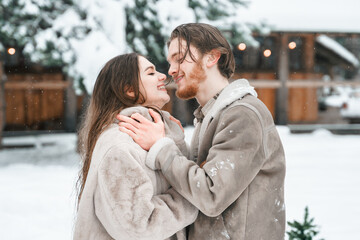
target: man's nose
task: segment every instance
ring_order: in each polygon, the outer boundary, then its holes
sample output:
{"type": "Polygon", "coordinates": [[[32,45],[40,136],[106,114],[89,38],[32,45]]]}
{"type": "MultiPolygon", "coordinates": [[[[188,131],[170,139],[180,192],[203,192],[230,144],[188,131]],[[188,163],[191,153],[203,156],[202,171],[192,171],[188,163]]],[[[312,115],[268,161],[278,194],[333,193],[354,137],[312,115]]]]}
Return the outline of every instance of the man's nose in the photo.
{"type": "Polygon", "coordinates": [[[176,65],[175,67],[175,64],[170,64],[170,66],[168,72],[169,75],[172,76],[176,75],[176,74],[178,71],[178,66],[176,65]]]}

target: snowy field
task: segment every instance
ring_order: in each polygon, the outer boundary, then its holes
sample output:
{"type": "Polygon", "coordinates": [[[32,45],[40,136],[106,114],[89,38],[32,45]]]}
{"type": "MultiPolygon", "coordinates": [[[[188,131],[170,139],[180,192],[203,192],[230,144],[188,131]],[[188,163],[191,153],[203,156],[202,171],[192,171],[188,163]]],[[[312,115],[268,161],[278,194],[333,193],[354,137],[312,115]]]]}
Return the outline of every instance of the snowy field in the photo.
{"type": "MultiPolygon", "coordinates": [[[[38,143],[35,148],[8,149],[0,151],[0,239],[5,240],[35,239],[40,240],[60,240],[71,239],[75,209],[75,194],[74,187],[78,170],[78,156],[75,151],[76,138],[75,134],[56,134],[48,135],[4,139],[5,144],[23,143],[21,144],[38,143]]],[[[287,221],[302,220],[305,206],[309,207],[310,216],[315,218],[315,224],[320,225],[320,237],[327,240],[360,239],[360,227],[360,135],[334,135],[325,130],[319,130],[311,134],[290,134],[287,127],[278,127],[285,149],[287,161],[286,192],[287,221]]],[[[186,128],[187,141],[191,138],[193,128],[186,128]]]]}

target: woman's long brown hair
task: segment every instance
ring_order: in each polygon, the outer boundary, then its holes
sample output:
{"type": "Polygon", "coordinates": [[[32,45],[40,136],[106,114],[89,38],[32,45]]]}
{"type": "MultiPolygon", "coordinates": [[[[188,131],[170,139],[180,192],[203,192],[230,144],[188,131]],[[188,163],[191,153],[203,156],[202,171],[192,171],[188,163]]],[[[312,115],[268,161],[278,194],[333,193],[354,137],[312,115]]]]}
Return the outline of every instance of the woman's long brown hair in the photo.
{"type": "Polygon", "coordinates": [[[138,61],[139,55],[135,53],[129,53],[115,57],[107,62],[100,72],[95,83],[91,99],[81,126],[79,133],[79,147],[82,163],[82,167],[79,173],[77,184],[77,203],[79,203],[82,195],[89,170],[93,151],[96,143],[100,135],[109,125],[113,123],[117,115],[122,109],[144,103],[145,99],[140,90],[139,62],[138,61]],[[130,96],[126,93],[130,90],[134,91],[134,96],[130,96]]]}

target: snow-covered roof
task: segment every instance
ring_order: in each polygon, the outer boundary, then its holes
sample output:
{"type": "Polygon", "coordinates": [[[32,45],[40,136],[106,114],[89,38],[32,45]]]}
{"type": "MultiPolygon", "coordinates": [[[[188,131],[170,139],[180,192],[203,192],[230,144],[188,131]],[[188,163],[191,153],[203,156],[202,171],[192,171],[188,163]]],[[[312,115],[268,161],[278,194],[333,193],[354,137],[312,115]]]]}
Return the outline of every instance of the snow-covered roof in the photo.
{"type": "Polygon", "coordinates": [[[358,59],[353,54],[340,44],[334,40],[327,36],[322,34],[323,35],[319,35],[316,39],[316,43],[317,42],[328,49],[332,50],[335,53],[343,58],[348,62],[352,64],[354,67],[358,67],[359,65],[360,64],[358,59]]]}
{"type": "Polygon", "coordinates": [[[237,16],[238,20],[252,23],[261,21],[270,25],[274,31],[291,31],[314,32],[341,32],[360,33],[360,16],[359,12],[360,8],[360,0],[344,0],[340,1],[334,0],[255,0],[249,0],[249,7],[240,9],[237,16]]]}

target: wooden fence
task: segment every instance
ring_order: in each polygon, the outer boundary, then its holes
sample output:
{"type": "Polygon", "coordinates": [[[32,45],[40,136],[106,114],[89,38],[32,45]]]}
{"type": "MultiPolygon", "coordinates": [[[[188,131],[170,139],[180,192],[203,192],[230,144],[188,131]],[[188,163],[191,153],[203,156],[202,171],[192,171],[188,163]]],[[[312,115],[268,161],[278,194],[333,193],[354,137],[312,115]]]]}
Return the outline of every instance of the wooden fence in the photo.
{"type": "Polygon", "coordinates": [[[54,126],[54,121],[57,121],[57,125],[61,125],[64,118],[65,108],[65,91],[70,85],[69,81],[65,81],[62,73],[44,73],[42,74],[8,74],[5,84],[6,119],[5,124],[8,128],[13,128],[37,130],[41,128],[47,128],[44,124],[49,124],[48,128],[58,128],[62,126],[54,126]]]}

